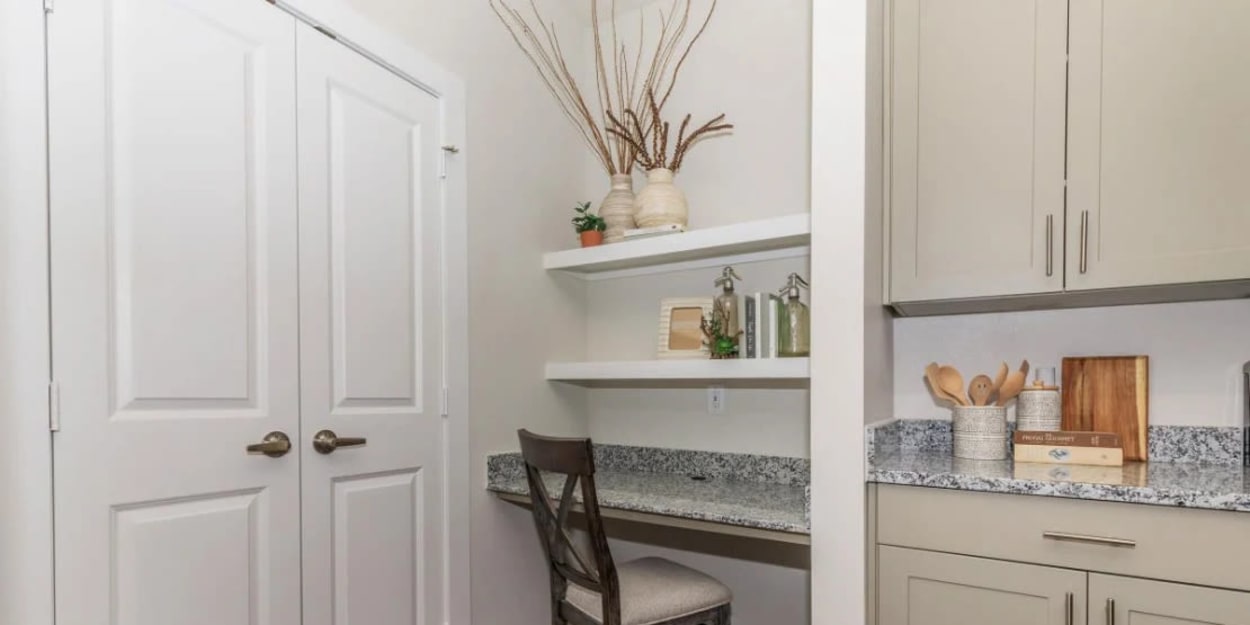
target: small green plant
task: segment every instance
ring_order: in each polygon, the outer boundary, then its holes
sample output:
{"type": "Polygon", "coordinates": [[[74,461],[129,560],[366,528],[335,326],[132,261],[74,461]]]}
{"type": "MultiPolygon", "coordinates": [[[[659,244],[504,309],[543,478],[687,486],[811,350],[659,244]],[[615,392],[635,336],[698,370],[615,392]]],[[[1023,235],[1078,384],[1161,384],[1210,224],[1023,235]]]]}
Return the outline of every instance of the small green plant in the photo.
{"type": "Polygon", "coordinates": [[[606,221],[600,216],[590,212],[591,202],[585,202],[580,204],[574,209],[577,214],[571,221],[577,233],[596,231],[602,232],[606,230],[606,221]]]}
{"type": "Polygon", "coordinates": [[[708,346],[711,359],[733,359],[739,357],[739,349],[738,340],[743,331],[739,330],[731,335],[728,330],[728,314],[719,303],[714,306],[713,311],[702,319],[700,324],[702,332],[705,338],[704,343],[708,346]]]}

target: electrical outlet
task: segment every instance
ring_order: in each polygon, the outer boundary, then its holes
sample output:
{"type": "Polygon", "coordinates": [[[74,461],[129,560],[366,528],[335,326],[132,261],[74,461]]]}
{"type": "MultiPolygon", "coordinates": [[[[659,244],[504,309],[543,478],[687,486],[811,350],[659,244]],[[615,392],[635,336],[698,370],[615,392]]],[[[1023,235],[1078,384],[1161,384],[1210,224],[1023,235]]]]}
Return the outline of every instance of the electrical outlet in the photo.
{"type": "Polygon", "coordinates": [[[727,395],[727,389],[723,386],[710,386],[708,389],[708,410],[709,414],[724,414],[726,405],[727,395]]]}

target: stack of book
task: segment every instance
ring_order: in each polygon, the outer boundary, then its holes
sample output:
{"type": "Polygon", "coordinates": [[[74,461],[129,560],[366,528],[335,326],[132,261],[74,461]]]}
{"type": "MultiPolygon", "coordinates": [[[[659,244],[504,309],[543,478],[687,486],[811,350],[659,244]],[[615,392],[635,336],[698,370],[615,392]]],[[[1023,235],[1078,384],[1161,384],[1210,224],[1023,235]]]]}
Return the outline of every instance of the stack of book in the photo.
{"type": "Polygon", "coordinates": [[[778,342],[782,309],[781,299],[775,294],[762,292],[744,296],[744,321],[743,348],[741,352],[745,358],[778,358],[778,342]]]}
{"type": "Polygon", "coordinates": [[[1124,466],[1124,456],[1120,436],[1114,433],[1071,431],[1016,431],[1014,435],[1014,458],[1016,462],[1108,466],[1124,466]]]}

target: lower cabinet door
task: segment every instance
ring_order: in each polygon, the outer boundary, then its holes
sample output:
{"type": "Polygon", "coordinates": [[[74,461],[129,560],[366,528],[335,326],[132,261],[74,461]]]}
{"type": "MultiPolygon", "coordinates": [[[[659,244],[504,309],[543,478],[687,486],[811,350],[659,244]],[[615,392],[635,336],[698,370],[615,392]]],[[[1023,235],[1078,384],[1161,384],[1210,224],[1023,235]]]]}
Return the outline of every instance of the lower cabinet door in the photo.
{"type": "Polygon", "coordinates": [[[894,547],[880,546],[878,556],[878,625],[1084,625],[1086,621],[1086,592],[1087,576],[1085,572],[894,547]]]}
{"type": "Polygon", "coordinates": [[[1250,625],[1250,593],[1107,575],[1089,574],[1090,625],[1250,625]]]}

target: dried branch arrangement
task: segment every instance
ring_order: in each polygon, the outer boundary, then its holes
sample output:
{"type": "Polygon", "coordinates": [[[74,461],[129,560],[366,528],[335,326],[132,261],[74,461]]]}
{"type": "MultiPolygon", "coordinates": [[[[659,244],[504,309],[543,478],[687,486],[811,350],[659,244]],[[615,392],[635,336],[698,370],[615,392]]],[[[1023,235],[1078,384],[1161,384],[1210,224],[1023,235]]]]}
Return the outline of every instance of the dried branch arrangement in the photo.
{"type": "MultiPolygon", "coordinates": [[[[646,17],[640,14],[637,51],[631,55],[619,36],[615,0],[610,3],[611,16],[606,25],[600,20],[599,0],[590,0],[594,49],[595,93],[589,99],[577,82],[565,56],[555,24],[546,20],[533,0],[529,0],[528,15],[511,7],[505,0],[489,0],[491,7],[537,70],[544,84],[556,99],[566,117],[573,123],[588,146],[609,174],[629,173],[638,155],[635,145],[610,132],[612,117],[620,117],[628,110],[637,111],[639,127],[649,130],[672,93],[681,69],[695,44],[705,31],[716,9],[717,0],[712,0],[706,14],[692,36],[692,0],[673,0],[668,9],[659,9],[659,32],[654,47],[643,44],[647,39],[646,17]],[[650,56],[644,59],[644,45],[650,56]]],[[[643,146],[652,137],[643,135],[643,146]]]]}
{"type": "Polygon", "coordinates": [[[679,128],[671,157],[668,153],[671,125],[661,117],[661,107],[654,92],[648,92],[649,115],[641,116],[631,109],[625,109],[623,119],[617,117],[610,112],[608,133],[635,150],[637,163],[647,170],[666,168],[678,173],[686,155],[695,143],[707,137],[733,129],[733,124],[724,123],[725,114],[720,114],[688,134],[692,116],[687,114],[679,128]]]}

